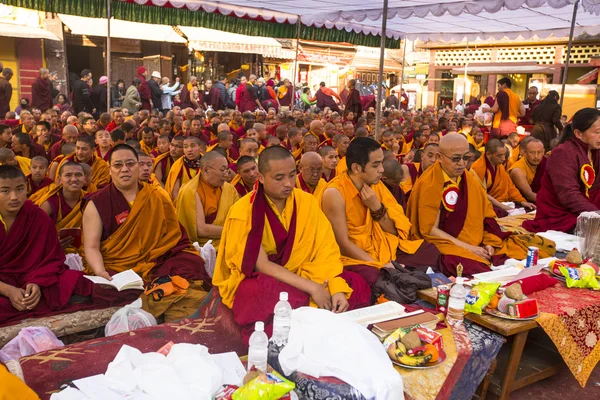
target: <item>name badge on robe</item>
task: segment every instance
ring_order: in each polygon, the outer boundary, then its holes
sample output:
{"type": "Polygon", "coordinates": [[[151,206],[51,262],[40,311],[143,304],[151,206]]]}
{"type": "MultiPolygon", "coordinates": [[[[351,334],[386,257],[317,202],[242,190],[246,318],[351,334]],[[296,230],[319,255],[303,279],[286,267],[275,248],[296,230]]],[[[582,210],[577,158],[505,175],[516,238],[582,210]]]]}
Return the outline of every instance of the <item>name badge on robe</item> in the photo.
{"type": "Polygon", "coordinates": [[[129,214],[129,211],[125,211],[115,216],[116,221],[118,225],[120,225],[125,222],[129,214]]]}
{"type": "Polygon", "coordinates": [[[580,173],[580,177],[586,189],[586,197],[589,197],[588,189],[591,188],[595,180],[595,171],[591,164],[584,164],[581,168],[580,173]]]}
{"type": "Polygon", "coordinates": [[[450,212],[453,212],[457,203],[458,199],[459,191],[458,187],[455,185],[450,185],[445,188],[442,194],[442,203],[445,209],[450,212]]]}

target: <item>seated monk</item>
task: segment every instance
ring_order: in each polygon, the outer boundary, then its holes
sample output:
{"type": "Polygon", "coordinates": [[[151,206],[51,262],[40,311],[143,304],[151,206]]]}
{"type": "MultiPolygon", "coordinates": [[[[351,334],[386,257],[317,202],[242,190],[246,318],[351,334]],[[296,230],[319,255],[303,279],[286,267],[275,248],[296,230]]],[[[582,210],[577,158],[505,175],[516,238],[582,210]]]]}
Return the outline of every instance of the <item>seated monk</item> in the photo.
{"type": "Polygon", "coordinates": [[[240,141],[240,147],[239,154],[240,158],[243,156],[247,156],[256,159],[258,155],[258,151],[259,147],[257,142],[253,139],[246,137],[240,141]]]}
{"type": "Polygon", "coordinates": [[[82,272],[69,269],[65,264],[65,255],[59,243],[55,226],[44,211],[27,199],[26,180],[25,175],[18,169],[12,166],[4,165],[0,167],[0,263],[0,326],[7,323],[35,317],[43,317],[56,314],[73,312],[82,309],[100,308],[132,301],[136,298],[123,292],[122,296],[115,296],[116,290],[106,290],[84,278],[82,272]],[[91,302],[81,303],[69,303],[72,295],[91,297],[91,302]]]}
{"type": "Polygon", "coordinates": [[[396,143],[394,132],[391,130],[385,130],[381,135],[380,142],[384,150],[392,151],[394,155],[398,155],[400,152],[401,146],[397,141],[396,143]]]}
{"type": "Polygon", "coordinates": [[[71,143],[74,145],[76,142],[77,137],[79,133],[77,127],[73,125],[65,125],[62,131],[62,139],[51,147],[48,153],[50,160],[54,160],[57,157],[62,153],[62,149],[65,144],[71,143]]]}
{"type": "Polygon", "coordinates": [[[233,309],[235,321],[242,327],[243,338],[247,341],[256,321],[264,321],[266,334],[271,335],[274,305],[279,301],[279,292],[286,291],[292,308],[311,305],[338,313],[350,309],[369,305],[371,294],[369,287],[359,275],[343,271],[339,250],[335,242],[331,226],[321,211],[315,198],[294,187],[296,180],[296,163],[289,151],[281,147],[272,147],[264,150],[259,157],[259,183],[257,191],[249,196],[245,196],[232,207],[224,227],[212,283],[218,287],[223,303],[233,309]]]}
{"type": "Polygon", "coordinates": [[[229,208],[239,199],[238,191],[226,181],[229,171],[227,159],[217,151],[212,151],[204,155],[200,160],[199,173],[189,183],[182,187],[176,200],[177,215],[180,222],[186,230],[192,243],[197,242],[201,245],[205,244],[208,240],[212,240],[214,248],[218,248],[219,243],[229,208]]]}
{"type": "Polygon", "coordinates": [[[0,148],[0,165],[7,165],[14,166],[21,170],[25,176],[30,175],[31,171],[31,159],[24,157],[20,156],[16,156],[14,152],[10,149],[6,148],[0,148]]]}
{"type": "Polygon", "coordinates": [[[152,128],[148,127],[144,127],[141,132],[142,139],[139,142],[141,151],[146,154],[150,155],[156,146],[156,140],[154,132],[152,128]]]}
{"type": "MultiPolygon", "coordinates": [[[[59,234],[62,229],[81,228],[82,216],[80,207],[82,198],[86,193],[83,189],[85,181],[85,176],[82,164],[71,162],[64,163],[59,171],[59,185],[54,185],[41,197],[34,203],[39,206],[53,221],[59,234]]],[[[62,239],[59,238],[60,244],[66,253],[80,252],[83,248],[77,248],[73,247],[74,237],[69,236],[62,239]]]]}
{"type": "Polygon", "coordinates": [[[209,289],[210,282],[201,257],[191,245],[186,233],[177,220],[176,212],[171,202],[154,186],[138,182],[139,170],[137,154],[130,146],[123,144],[114,147],[110,157],[110,169],[112,183],[90,196],[85,198],[82,205],[83,213],[83,230],[85,258],[92,272],[96,275],[111,280],[111,275],[128,270],[133,270],[147,282],[159,277],[178,276],[189,281],[189,286],[186,290],[166,296],[158,300],[151,295],[142,295],[143,309],[157,317],[164,315],[166,322],[186,317],[195,311],[206,294],[202,287],[209,289]]]}
{"type": "Polygon", "coordinates": [[[403,165],[398,162],[395,157],[391,159],[384,159],[382,164],[384,169],[381,180],[396,200],[398,204],[402,206],[404,211],[406,208],[406,200],[405,195],[399,184],[403,181],[404,176],[403,165]]]}
{"type": "Polygon", "coordinates": [[[200,162],[202,155],[203,142],[198,137],[192,136],[188,136],[184,138],[183,145],[183,156],[176,160],[172,165],[165,184],[165,189],[171,196],[174,201],[177,197],[180,189],[197,175],[200,169],[200,162]]]}
{"type": "Polygon", "coordinates": [[[249,156],[240,156],[236,164],[238,173],[231,182],[231,185],[235,187],[240,197],[242,197],[253,190],[254,185],[258,177],[258,168],[255,159],[249,156]]]}
{"type": "Polygon", "coordinates": [[[30,159],[36,156],[40,156],[47,157],[47,154],[43,146],[39,145],[33,141],[32,137],[28,133],[18,132],[12,136],[12,144],[11,148],[16,155],[30,159]]]}
{"type": "Polygon", "coordinates": [[[307,133],[304,137],[302,143],[302,154],[305,154],[311,152],[317,152],[319,143],[319,141],[313,134],[307,133]]]}
{"type": "Polygon", "coordinates": [[[520,139],[519,133],[513,132],[509,134],[506,140],[506,145],[509,152],[507,155],[505,162],[507,170],[515,163],[523,156],[519,145],[520,139]]]}
{"type": "MultiPolygon", "coordinates": [[[[298,169],[300,169],[296,179],[296,187],[307,193],[312,194],[316,197],[319,197],[322,192],[325,188],[327,184],[322,177],[323,169],[323,162],[318,153],[313,152],[309,152],[302,155],[298,169]]],[[[315,138],[311,134],[310,137],[315,138]]]]}
{"type": "Polygon", "coordinates": [[[600,210],[600,180],[596,178],[600,168],[600,111],[592,108],[584,108],[576,113],[573,117],[572,122],[565,127],[558,146],[554,148],[548,159],[545,174],[542,179],[541,188],[537,193],[536,199],[537,211],[534,220],[524,222],[522,227],[532,232],[541,232],[552,230],[570,233],[574,230],[579,215],[583,212],[596,211],[600,210]]]}
{"type": "Polygon", "coordinates": [[[35,156],[31,161],[30,169],[31,173],[27,177],[27,181],[28,197],[29,197],[40,190],[52,184],[53,180],[46,176],[48,171],[49,164],[48,160],[44,157],[40,156],[35,156]]]}
{"type": "Polygon", "coordinates": [[[63,163],[70,161],[88,164],[92,169],[92,182],[96,187],[101,188],[107,185],[110,181],[110,175],[108,165],[104,160],[96,155],[94,150],[95,140],[93,137],[86,135],[81,135],[77,140],[75,147],[75,152],[65,157],[58,164],[54,162],[49,171],[49,176],[57,182],[58,180],[58,172],[63,163]]]}
{"type": "Polygon", "coordinates": [[[535,205],[529,202],[523,197],[510,178],[506,171],[504,164],[507,154],[507,150],[503,143],[497,139],[491,139],[485,146],[485,154],[472,164],[470,171],[480,182],[482,186],[486,191],[488,198],[492,204],[498,217],[503,217],[508,215],[507,211],[512,208],[502,203],[506,202],[514,202],[516,206],[521,205],[527,209],[535,209],[535,205]]]}
{"type": "Polygon", "coordinates": [[[472,132],[470,134],[466,134],[466,139],[467,137],[468,142],[474,146],[476,150],[480,151],[484,151],[485,146],[484,139],[484,134],[479,128],[475,127],[474,127],[472,132]]]}
{"type": "Polygon", "coordinates": [[[229,162],[234,163],[239,157],[239,153],[233,145],[233,134],[229,131],[222,131],[217,134],[217,142],[213,145],[208,147],[206,150],[207,153],[214,150],[218,148],[225,150],[229,162]]]}
{"type": "Polygon", "coordinates": [[[528,136],[521,141],[520,146],[523,148],[524,156],[520,159],[508,170],[510,177],[514,184],[523,196],[532,203],[536,203],[536,193],[540,190],[542,178],[546,169],[546,159],[544,155],[544,143],[534,137],[528,136]]]}
{"type": "Polygon", "coordinates": [[[138,152],[139,174],[138,178],[140,182],[146,183],[151,185],[155,187],[165,196],[170,200],[170,196],[158,181],[152,171],[154,165],[153,160],[148,154],[141,152],[138,152]]]}
{"type": "Polygon", "coordinates": [[[165,185],[169,173],[174,163],[183,156],[184,141],[185,137],[183,136],[174,136],[169,145],[169,151],[166,152],[158,156],[154,159],[154,167],[152,172],[155,174],[157,181],[161,183],[161,185],[165,185]]]}
{"type": "Polygon", "coordinates": [[[271,147],[278,146],[282,146],[280,139],[274,136],[269,136],[267,139],[267,144],[266,148],[271,147]]]}
{"type": "Polygon", "coordinates": [[[333,147],[327,145],[319,148],[319,154],[323,161],[323,171],[322,178],[327,182],[333,179],[336,175],[336,168],[339,162],[339,158],[337,152],[333,147]]]}
{"type": "Polygon", "coordinates": [[[347,163],[345,162],[345,158],[346,152],[350,144],[350,139],[346,135],[340,134],[336,134],[333,139],[333,146],[336,150],[338,154],[339,160],[338,164],[336,168],[336,175],[339,175],[347,170],[347,163]]]}
{"type": "Polygon", "coordinates": [[[439,148],[438,144],[432,143],[425,144],[425,146],[420,155],[420,162],[406,163],[402,165],[404,179],[401,185],[402,189],[406,195],[407,202],[410,195],[411,190],[418,178],[422,175],[425,170],[435,163],[439,148]]]}
{"type": "MultiPolygon", "coordinates": [[[[526,257],[529,243],[508,232],[502,232],[495,220],[495,214],[492,206],[476,177],[466,171],[466,165],[472,157],[467,139],[462,134],[448,134],[440,139],[438,161],[423,174],[414,187],[408,205],[408,214],[412,223],[411,238],[424,240],[435,245],[442,254],[442,265],[441,270],[444,274],[456,276],[456,268],[460,263],[464,268],[464,276],[490,271],[490,263],[501,266],[509,257],[521,260],[526,257]]],[[[553,253],[536,243],[540,250],[540,258],[545,257],[553,253]]]]}
{"type": "Polygon", "coordinates": [[[302,132],[300,129],[293,127],[286,131],[287,133],[287,139],[282,142],[282,145],[290,151],[294,157],[294,159],[298,162],[302,154],[302,132]]]}
{"type": "Polygon", "coordinates": [[[346,156],[348,171],[330,182],[323,194],[321,203],[323,211],[331,223],[342,254],[342,262],[345,268],[356,266],[357,270],[371,286],[376,282],[380,269],[384,267],[395,268],[391,261],[395,261],[408,267],[422,269],[429,267],[438,269],[440,255],[435,247],[420,240],[408,240],[411,225],[402,208],[381,180],[384,169],[382,165],[383,151],[377,142],[369,138],[355,138],[349,147],[346,156]]]}
{"type": "Polygon", "coordinates": [[[104,130],[98,130],[95,134],[95,142],[97,146],[95,150],[97,156],[107,162],[112,148],[111,140],[112,142],[111,135],[108,131],[104,130]]]}
{"type": "MultiPolygon", "coordinates": [[[[156,148],[151,151],[150,156],[153,160],[161,155],[169,152],[170,143],[170,139],[168,134],[161,134],[157,139],[157,143],[156,148]]],[[[167,120],[161,120],[164,121],[169,121],[167,120]]]]}

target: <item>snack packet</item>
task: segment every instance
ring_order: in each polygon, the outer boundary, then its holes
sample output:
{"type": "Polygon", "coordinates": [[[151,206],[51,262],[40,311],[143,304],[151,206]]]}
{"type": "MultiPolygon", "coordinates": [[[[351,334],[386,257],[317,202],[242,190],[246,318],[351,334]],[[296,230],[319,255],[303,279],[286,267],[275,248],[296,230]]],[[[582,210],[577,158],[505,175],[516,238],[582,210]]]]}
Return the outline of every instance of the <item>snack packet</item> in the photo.
{"type": "Polygon", "coordinates": [[[581,267],[577,268],[559,267],[561,273],[566,279],[566,284],[568,288],[576,287],[577,288],[588,288],[598,290],[600,289],[600,285],[596,279],[595,274],[595,270],[591,266],[583,265],[581,267]]]}
{"type": "Polygon", "coordinates": [[[493,297],[501,284],[497,283],[480,282],[472,288],[470,292],[467,295],[465,301],[465,312],[469,312],[474,313],[480,315],[482,314],[482,309],[488,305],[493,297]]]}
{"type": "Polygon", "coordinates": [[[241,387],[234,392],[232,398],[234,400],[277,400],[288,393],[295,388],[295,384],[284,378],[279,374],[274,371],[266,374],[262,374],[241,387]]]}

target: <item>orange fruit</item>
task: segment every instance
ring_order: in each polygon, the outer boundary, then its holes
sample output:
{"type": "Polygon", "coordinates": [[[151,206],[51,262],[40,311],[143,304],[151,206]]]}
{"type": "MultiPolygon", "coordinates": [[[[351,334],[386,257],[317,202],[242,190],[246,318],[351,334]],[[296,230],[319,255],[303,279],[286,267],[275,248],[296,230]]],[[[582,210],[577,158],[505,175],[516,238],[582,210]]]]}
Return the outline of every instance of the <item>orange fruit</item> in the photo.
{"type": "Polygon", "coordinates": [[[430,360],[429,359],[429,363],[433,363],[437,361],[439,357],[439,353],[437,349],[434,345],[430,344],[425,344],[424,346],[426,349],[424,353],[423,352],[423,356],[431,355],[432,356],[430,360]]]}

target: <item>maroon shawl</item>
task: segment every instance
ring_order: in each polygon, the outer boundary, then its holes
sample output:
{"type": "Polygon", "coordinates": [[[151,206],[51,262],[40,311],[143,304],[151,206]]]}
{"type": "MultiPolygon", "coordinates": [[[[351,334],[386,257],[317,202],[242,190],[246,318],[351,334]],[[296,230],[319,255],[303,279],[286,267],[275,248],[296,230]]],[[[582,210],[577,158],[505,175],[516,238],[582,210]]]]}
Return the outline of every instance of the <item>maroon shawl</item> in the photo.
{"type": "Polygon", "coordinates": [[[51,84],[49,80],[38,77],[34,82],[31,87],[32,91],[32,100],[31,104],[32,108],[37,108],[44,112],[49,109],[52,108],[53,102],[51,94],[51,84]]]}

